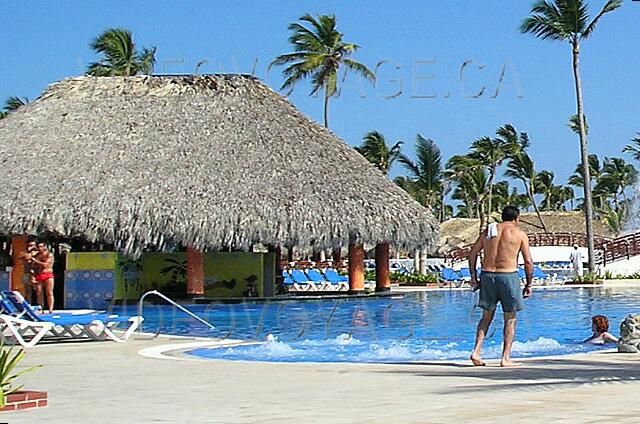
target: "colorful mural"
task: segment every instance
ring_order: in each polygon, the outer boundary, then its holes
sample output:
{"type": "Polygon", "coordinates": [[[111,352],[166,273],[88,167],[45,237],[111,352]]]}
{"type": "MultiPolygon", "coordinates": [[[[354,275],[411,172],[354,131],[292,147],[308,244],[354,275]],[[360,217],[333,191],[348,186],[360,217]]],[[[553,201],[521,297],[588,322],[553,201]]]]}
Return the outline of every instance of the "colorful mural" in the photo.
{"type": "MultiPolygon", "coordinates": [[[[88,308],[103,309],[108,306],[112,298],[116,300],[137,300],[146,291],[155,289],[172,298],[186,298],[186,253],[178,252],[169,254],[157,252],[144,253],[140,259],[132,260],[112,252],[81,252],[67,254],[65,281],[65,308],[88,308]]],[[[205,297],[218,298],[253,296],[270,296],[274,295],[275,273],[275,254],[271,253],[264,254],[240,252],[206,252],[204,256],[205,297]]]]}

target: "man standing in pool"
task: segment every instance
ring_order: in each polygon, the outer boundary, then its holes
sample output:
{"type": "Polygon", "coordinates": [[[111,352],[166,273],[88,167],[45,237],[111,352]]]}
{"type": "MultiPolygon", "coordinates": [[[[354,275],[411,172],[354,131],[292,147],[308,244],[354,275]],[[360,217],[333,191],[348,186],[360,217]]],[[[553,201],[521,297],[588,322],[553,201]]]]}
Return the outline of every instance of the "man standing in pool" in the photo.
{"type": "Polygon", "coordinates": [[[503,348],[500,366],[505,367],[520,365],[511,361],[510,355],[515,333],[516,312],[523,309],[523,298],[531,297],[533,267],[527,234],[518,228],[519,218],[519,210],[512,206],[506,206],[502,212],[502,223],[498,224],[492,223],[480,236],[472,247],[469,257],[469,268],[471,275],[471,284],[480,290],[479,305],[483,310],[483,314],[477,328],[475,346],[470,358],[475,367],[485,365],[481,358],[482,345],[489,327],[493,319],[498,301],[500,301],[504,315],[503,348]],[[517,272],[518,257],[520,253],[523,257],[526,275],[526,283],[521,292],[520,282],[517,272]],[[480,281],[477,280],[476,269],[477,256],[484,251],[480,281]]]}

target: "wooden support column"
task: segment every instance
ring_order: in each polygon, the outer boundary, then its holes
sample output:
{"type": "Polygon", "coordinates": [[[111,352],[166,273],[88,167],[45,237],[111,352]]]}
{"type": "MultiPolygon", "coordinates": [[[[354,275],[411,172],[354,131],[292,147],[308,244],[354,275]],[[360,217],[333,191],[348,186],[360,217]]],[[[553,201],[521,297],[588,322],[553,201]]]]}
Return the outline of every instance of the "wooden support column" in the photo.
{"type": "MultiPolygon", "coordinates": [[[[27,235],[16,235],[11,238],[12,247],[12,266],[11,277],[10,290],[17,290],[21,292],[24,297],[25,294],[25,289],[23,284],[24,266],[24,261],[23,256],[26,251],[27,235]]],[[[30,299],[30,295],[27,299],[30,299]]]]}
{"type": "Polygon", "coordinates": [[[376,273],[376,291],[390,291],[390,284],[389,273],[390,269],[389,260],[390,256],[389,251],[389,243],[381,243],[376,246],[376,255],[375,259],[376,273]]]}
{"type": "Polygon", "coordinates": [[[332,256],[333,266],[336,267],[342,260],[342,248],[340,247],[338,248],[334,248],[332,251],[332,256]]]}
{"type": "Polygon", "coordinates": [[[352,294],[364,293],[364,258],[365,254],[363,246],[350,243],[349,246],[349,289],[352,294]]]}
{"type": "Polygon", "coordinates": [[[203,252],[191,247],[187,247],[186,256],[187,254],[187,295],[192,296],[200,296],[204,295],[204,256],[203,252]]]}
{"type": "Polygon", "coordinates": [[[287,261],[289,262],[293,262],[294,260],[294,248],[292,247],[288,247],[287,250],[287,261]]]}

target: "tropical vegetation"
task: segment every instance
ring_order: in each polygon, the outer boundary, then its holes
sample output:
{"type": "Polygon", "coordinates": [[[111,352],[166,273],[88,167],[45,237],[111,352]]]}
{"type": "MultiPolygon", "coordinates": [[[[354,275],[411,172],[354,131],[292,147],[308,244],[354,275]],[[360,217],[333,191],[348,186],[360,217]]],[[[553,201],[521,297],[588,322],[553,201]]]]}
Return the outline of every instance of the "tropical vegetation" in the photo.
{"type": "MultiPolygon", "coordinates": [[[[294,52],[281,55],[272,61],[271,65],[287,65],[282,72],[285,79],[280,90],[288,90],[289,95],[297,83],[305,79],[310,79],[312,87],[311,95],[323,92],[323,104],[324,126],[329,128],[329,99],[339,94],[338,86],[339,72],[342,67],[363,77],[371,82],[375,82],[375,75],[367,66],[349,57],[360,48],[357,44],[345,42],[342,33],[337,30],[337,20],[335,15],[319,15],[317,18],[309,14],[305,14],[299,18],[299,22],[291,23],[288,28],[291,33],[289,40],[294,52]]],[[[342,77],[343,82],[346,77],[346,73],[342,77]]]]}
{"type": "Polygon", "coordinates": [[[0,119],[4,118],[10,113],[27,104],[30,101],[26,98],[22,98],[14,96],[11,96],[6,100],[4,105],[0,112],[0,119]]]}
{"type": "MultiPolygon", "coordinates": [[[[580,210],[585,212],[588,236],[592,237],[591,217],[602,219],[615,234],[621,231],[626,215],[630,209],[629,189],[637,180],[636,167],[619,157],[600,157],[587,151],[588,125],[584,114],[579,63],[581,42],[591,36],[603,16],[621,6],[621,0],[607,0],[603,8],[591,19],[586,0],[537,1],[531,9],[531,15],[521,22],[520,31],[540,38],[567,42],[571,46],[577,106],[577,113],[569,118],[568,127],[578,136],[580,144],[580,160],[567,182],[559,181],[553,171],[538,168],[530,149],[532,142],[528,134],[506,122],[489,135],[481,135],[468,141],[467,153],[444,158],[436,140],[416,133],[413,152],[403,151],[403,141],[387,141],[382,130],[372,130],[365,134],[356,150],[388,177],[443,221],[452,217],[475,218],[480,220],[480,231],[490,221],[499,219],[499,212],[507,203],[537,214],[537,226],[546,231],[543,212],[580,210]]],[[[280,55],[270,63],[274,66],[282,66],[283,83],[281,89],[289,93],[303,80],[310,80],[312,95],[322,95],[324,126],[329,127],[329,101],[339,95],[339,86],[349,71],[375,84],[375,75],[367,66],[352,57],[360,48],[356,43],[347,42],[343,33],[338,30],[337,19],[334,15],[317,15],[305,14],[288,26],[291,52],[280,55]]],[[[124,76],[152,73],[154,68],[156,47],[137,48],[130,30],[110,27],[95,38],[90,45],[100,58],[88,65],[87,74],[97,76],[124,76]]],[[[161,272],[176,281],[183,280],[186,269],[182,262],[166,263],[161,272]]],[[[0,111],[0,119],[27,103],[29,99],[10,97],[0,111]]],[[[640,162],[640,131],[622,151],[640,162]]]]}
{"type": "MultiPolygon", "coordinates": [[[[589,171],[587,141],[587,130],[584,115],[579,59],[581,42],[591,36],[595,30],[597,24],[604,15],[618,9],[622,4],[622,0],[608,0],[600,11],[592,20],[589,15],[588,4],[585,0],[538,0],[531,9],[531,16],[524,19],[520,27],[522,33],[531,34],[543,40],[547,39],[568,42],[572,50],[572,62],[577,105],[577,116],[572,122],[579,132],[582,173],[585,181],[590,180],[589,171]]],[[[593,209],[590,184],[583,184],[585,221],[588,243],[589,271],[595,273],[595,255],[592,220],[593,216],[593,209]]]]}
{"type": "Polygon", "coordinates": [[[132,33],[128,30],[120,28],[111,28],[106,30],[92,41],[90,46],[97,54],[101,55],[101,59],[88,65],[87,75],[100,76],[132,76],[140,74],[151,74],[154,70],[156,47],[147,47],[137,50],[133,40],[132,33]]]}
{"type": "Polygon", "coordinates": [[[390,168],[395,162],[403,157],[400,152],[403,142],[399,141],[391,146],[387,145],[385,137],[377,131],[371,131],[365,135],[362,145],[354,148],[386,175],[388,174],[390,168]]]}
{"type": "Polygon", "coordinates": [[[3,341],[0,341],[0,407],[4,406],[6,402],[6,396],[16,392],[22,388],[22,386],[14,386],[15,380],[20,376],[37,368],[41,367],[41,365],[25,368],[17,372],[14,371],[16,367],[22,360],[25,354],[25,350],[21,348],[8,347],[5,346],[3,341]]]}

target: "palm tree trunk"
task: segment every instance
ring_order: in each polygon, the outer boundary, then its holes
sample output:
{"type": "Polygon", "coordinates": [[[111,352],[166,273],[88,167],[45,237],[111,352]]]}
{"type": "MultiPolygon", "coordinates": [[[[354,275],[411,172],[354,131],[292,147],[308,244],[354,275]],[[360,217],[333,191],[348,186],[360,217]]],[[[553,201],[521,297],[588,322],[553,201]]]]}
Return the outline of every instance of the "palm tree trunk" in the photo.
{"type": "Polygon", "coordinates": [[[534,209],[539,220],[541,225],[545,232],[548,232],[547,228],[541,215],[538,207],[536,203],[535,198],[533,194],[533,191],[530,186],[523,182],[529,199],[534,209]]]}
{"type": "Polygon", "coordinates": [[[490,176],[487,184],[488,190],[482,198],[481,203],[483,202],[485,197],[487,197],[487,210],[481,214],[479,233],[480,234],[483,232],[487,225],[490,216],[492,211],[492,190],[493,182],[495,174],[495,168],[492,168],[490,172],[490,176]]]}
{"type": "Polygon", "coordinates": [[[622,194],[624,207],[626,212],[630,211],[629,210],[628,205],[628,199],[623,186],[622,189],[622,194]]]}
{"type": "Polygon", "coordinates": [[[577,107],[579,126],[580,145],[584,183],[584,205],[587,238],[589,271],[592,275],[595,271],[595,268],[593,224],[592,220],[593,214],[593,208],[591,192],[591,183],[588,162],[587,136],[585,129],[583,104],[581,82],[579,64],[579,43],[577,39],[572,42],[573,50],[573,66],[577,103],[577,107]]]}
{"type": "Polygon", "coordinates": [[[325,128],[329,128],[328,118],[329,102],[329,96],[327,96],[326,91],[325,89],[324,104],[324,124],[325,128]]]}

